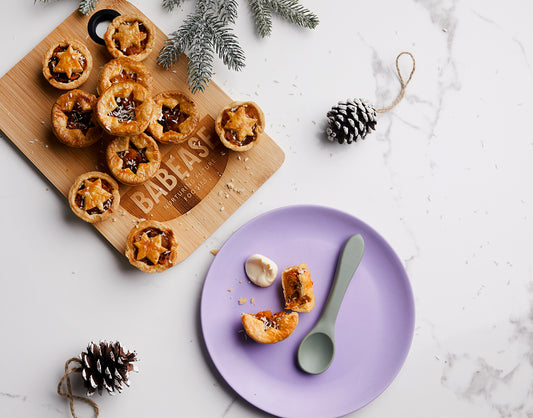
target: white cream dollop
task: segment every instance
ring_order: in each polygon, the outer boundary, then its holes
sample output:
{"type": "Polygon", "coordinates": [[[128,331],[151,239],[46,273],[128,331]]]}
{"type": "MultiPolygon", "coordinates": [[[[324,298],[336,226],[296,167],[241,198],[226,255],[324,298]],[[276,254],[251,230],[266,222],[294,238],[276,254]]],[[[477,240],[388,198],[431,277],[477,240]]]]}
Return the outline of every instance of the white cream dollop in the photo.
{"type": "Polygon", "coordinates": [[[275,280],[278,273],[278,267],[272,260],[260,254],[255,254],[250,256],[245,263],[245,270],[247,275],[251,282],[260,287],[269,287],[275,280]]]}

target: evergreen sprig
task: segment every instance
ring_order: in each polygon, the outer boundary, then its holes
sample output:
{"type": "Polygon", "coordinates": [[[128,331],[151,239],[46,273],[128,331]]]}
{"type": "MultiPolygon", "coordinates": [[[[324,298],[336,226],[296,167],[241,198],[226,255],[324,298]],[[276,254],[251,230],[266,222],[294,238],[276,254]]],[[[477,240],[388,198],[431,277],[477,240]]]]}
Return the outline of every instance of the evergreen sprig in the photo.
{"type": "MultiPolygon", "coordinates": [[[[187,17],[179,29],[171,33],[165,41],[158,57],[158,64],[169,70],[179,59],[182,53],[187,52],[189,57],[188,68],[189,89],[193,92],[202,91],[206,88],[212,76],[214,56],[215,52],[225,65],[234,70],[241,70],[244,66],[244,53],[239,44],[237,38],[228,25],[236,19],[237,13],[237,2],[233,0],[226,1],[214,0],[198,0],[196,9],[187,17]]],[[[182,0],[166,0],[176,3],[182,0]]]]}
{"type": "Polygon", "coordinates": [[[263,38],[271,35],[272,25],[271,14],[275,13],[289,22],[306,28],[313,29],[319,24],[319,17],[298,3],[298,0],[249,0],[249,2],[255,22],[257,33],[263,38]]]}
{"type": "MultiPolygon", "coordinates": [[[[245,55],[230,25],[235,23],[237,18],[238,0],[196,0],[196,7],[177,30],[171,33],[165,41],[157,59],[157,63],[167,69],[171,68],[179,59],[183,53],[187,53],[189,58],[187,73],[191,92],[203,91],[208,85],[213,73],[213,62],[215,53],[229,69],[239,71],[244,67],[245,55]]],[[[307,28],[315,28],[319,22],[318,17],[295,0],[248,0],[254,20],[257,33],[263,38],[269,36],[272,30],[272,15],[275,14],[294,24],[307,28]]],[[[79,11],[86,16],[95,9],[98,0],[80,0],[79,11]]],[[[183,4],[185,0],[162,0],[162,5],[166,10],[171,11],[183,4]]],[[[40,2],[46,3],[50,0],[40,0],[40,2]]]]}
{"type": "Polygon", "coordinates": [[[98,0],[80,0],[79,9],[80,13],[84,15],[89,15],[95,8],[98,0]]]}

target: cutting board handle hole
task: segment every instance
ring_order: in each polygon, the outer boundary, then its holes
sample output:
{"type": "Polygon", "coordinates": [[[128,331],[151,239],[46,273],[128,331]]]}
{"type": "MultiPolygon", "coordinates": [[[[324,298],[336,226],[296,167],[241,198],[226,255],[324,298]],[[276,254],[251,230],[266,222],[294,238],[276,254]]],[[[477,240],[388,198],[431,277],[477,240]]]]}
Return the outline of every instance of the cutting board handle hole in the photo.
{"type": "Polygon", "coordinates": [[[105,45],[105,40],[104,42],[103,36],[110,22],[116,17],[121,14],[115,10],[111,9],[103,9],[94,13],[90,19],[88,23],[88,31],[89,35],[93,41],[101,45],[105,45]]]}

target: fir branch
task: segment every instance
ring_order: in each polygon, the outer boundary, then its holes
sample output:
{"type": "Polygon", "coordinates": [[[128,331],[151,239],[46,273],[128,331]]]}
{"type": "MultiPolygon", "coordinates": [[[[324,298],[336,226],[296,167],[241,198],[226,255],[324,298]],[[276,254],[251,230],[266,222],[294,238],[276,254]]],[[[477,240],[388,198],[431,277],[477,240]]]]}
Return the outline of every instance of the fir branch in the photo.
{"type": "Polygon", "coordinates": [[[245,58],[244,52],[241,48],[239,44],[236,36],[229,27],[225,26],[223,21],[216,18],[217,17],[206,15],[206,21],[214,48],[219,57],[228,68],[238,71],[244,68],[245,64],[244,62],[245,58]]]}
{"type": "Polygon", "coordinates": [[[272,28],[271,11],[267,6],[264,0],[249,0],[249,2],[256,26],[256,30],[259,35],[264,38],[270,36],[272,28]]]}
{"type": "Polygon", "coordinates": [[[183,0],[162,0],[162,2],[163,8],[168,9],[166,10],[171,11],[175,8],[179,7],[183,2],[183,0]]]}
{"type": "Polygon", "coordinates": [[[192,92],[203,91],[208,84],[212,76],[213,68],[213,57],[212,44],[206,24],[206,21],[202,19],[200,23],[197,27],[194,34],[194,42],[189,49],[189,60],[187,69],[189,84],[189,88],[192,92]]]}
{"type": "Polygon", "coordinates": [[[271,10],[290,22],[306,28],[314,29],[319,23],[319,17],[299,4],[297,0],[265,0],[266,3],[271,10]]]}
{"type": "Polygon", "coordinates": [[[220,21],[224,24],[235,23],[237,16],[237,10],[238,4],[237,0],[212,0],[213,10],[216,15],[220,21]]]}
{"type": "Polygon", "coordinates": [[[78,10],[79,10],[81,14],[85,15],[89,15],[95,8],[98,0],[80,0],[80,2],[78,10]]]}

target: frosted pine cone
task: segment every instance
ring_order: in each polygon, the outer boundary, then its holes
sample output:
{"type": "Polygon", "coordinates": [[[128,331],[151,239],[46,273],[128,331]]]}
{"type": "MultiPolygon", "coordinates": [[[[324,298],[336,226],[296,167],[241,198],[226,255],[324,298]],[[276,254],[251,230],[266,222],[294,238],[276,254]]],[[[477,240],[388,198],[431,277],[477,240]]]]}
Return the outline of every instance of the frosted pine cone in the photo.
{"type": "Polygon", "coordinates": [[[137,361],[135,352],[131,353],[126,349],[121,346],[119,342],[111,342],[109,343],[104,341],[97,344],[92,342],[87,346],[87,351],[80,354],[82,365],[82,377],[86,388],[88,396],[92,396],[97,389],[100,394],[102,389],[106,389],[110,394],[114,394],[115,391],[122,392],[122,384],[129,386],[129,373],[137,370],[133,362],[137,361]]]}
{"type": "Polygon", "coordinates": [[[362,99],[355,99],[351,100],[341,101],[327,113],[328,121],[328,127],[326,131],[329,140],[338,142],[342,144],[355,142],[359,138],[364,139],[375,127],[377,123],[376,116],[376,109],[370,104],[362,99]]]}

